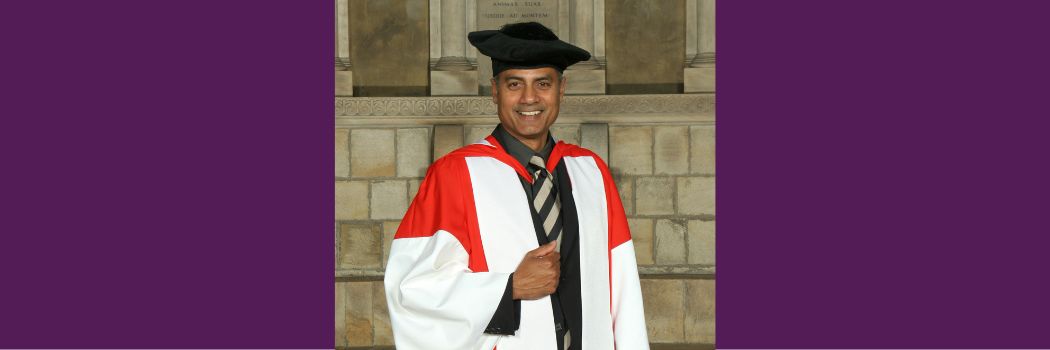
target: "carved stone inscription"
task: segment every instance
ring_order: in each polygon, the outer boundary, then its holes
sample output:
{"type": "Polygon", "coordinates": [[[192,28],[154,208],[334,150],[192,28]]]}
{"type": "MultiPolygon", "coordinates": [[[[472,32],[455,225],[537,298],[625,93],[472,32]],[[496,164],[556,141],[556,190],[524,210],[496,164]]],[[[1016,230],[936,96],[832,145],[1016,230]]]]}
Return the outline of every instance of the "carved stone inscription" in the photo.
{"type": "Polygon", "coordinates": [[[504,24],[509,23],[535,21],[541,23],[557,32],[557,16],[558,0],[506,1],[478,0],[477,5],[478,14],[477,25],[478,30],[497,29],[504,24]]]}

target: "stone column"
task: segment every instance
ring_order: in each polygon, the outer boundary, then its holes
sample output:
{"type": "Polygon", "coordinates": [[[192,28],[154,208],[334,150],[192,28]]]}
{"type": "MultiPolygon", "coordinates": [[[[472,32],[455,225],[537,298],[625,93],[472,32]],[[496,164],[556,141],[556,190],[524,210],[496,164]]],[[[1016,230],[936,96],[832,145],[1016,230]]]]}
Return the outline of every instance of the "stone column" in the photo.
{"type": "MultiPolygon", "coordinates": [[[[477,31],[477,0],[466,0],[466,33],[477,31]]],[[[478,50],[477,50],[468,43],[465,45],[466,57],[472,66],[474,70],[478,70],[477,59],[478,50]]]]}
{"type": "Polygon", "coordinates": [[[594,50],[593,54],[600,65],[600,68],[604,70],[606,66],[605,41],[605,0],[594,0],[594,19],[595,37],[594,50]]]}
{"type": "Polygon", "coordinates": [[[335,66],[336,76],[335,83],[335,96],[353,96],[353,74],[350,56],[349,13],[349,9],[348,0],[336,0],[335,21],[335,49],[336,53],[335,66]]]}
{"type": "Polygon", "coordinates": [[[467,21],[466,17],[467,5],[464,0],[440,0],[440,46],[441,57],[432,68],[431,75],[431,95],[477,95],[477,77],[472,64],[468,61],[466,52],[467,38],[467,21]]]}
{"type": "Polygon", "coordinates": [[[706,93],[715,92],[715,0],[696,0],[696,37],[695,41],[696,53],[684,70],[684,92],[689,93],[699,92],[706,93]]]}
{"type": "Polygon", "coordinates": [[[448,71],[456,71],[469,70],[472,68],[466,58],[466,20],[465,15],[466,5],[464,0],[441,0],[441,57],[434,68],[435,70],[448,71]]]}
{"type": "MultiPolygon", "coordinates": [[[[567,93],[572,94],[605,94],[605,73],[596,57],[595,40],[596,35],[595,6],[595,1],[590,0],[571,1],[571,33],[572,43],[591,53],[591,59],[577,63],[569,67],[565,73],[568,80],[567,93]]],[[[599,23],[604,27],[605,23],[599,23]]]]}
{"type": "Polygon", "coordinates": [[[686,0],[686,54],[684,60],[685,67],[689,67],[693,60],[695,59],[698,52],[697,49],[698,37],[697,33],[699,26],[697,22],[697,17],[698,13],[697,8],[697,0],[686,0]]]}
{"type": "Polygon", "coordinates": [[[587,70],[600,68],[593,56],[594,50],[594,2],[587,0],[572,1],[573,8],[572,15],[572,43],[593,54],[591,60],[580,62],[572,66],[570,69],[578,69],[587,70]]]}
{"type": "Polygon", "coordinates": [[[440,0],[428,0],[429,15],[428,20],[429,34],[429,46],[430,52],[428,70],[432,70],[439,60],[441,56],[441,12],[439,11],[441,4],[440,0]]]}
{"type": "Polygon", "coordinates": [[[697,0],[697,16],[698,22],[697,37],[697,54],[692,62],[691,67],[702,67],[706,65],[715,63],[715,0],[697,0]]]}

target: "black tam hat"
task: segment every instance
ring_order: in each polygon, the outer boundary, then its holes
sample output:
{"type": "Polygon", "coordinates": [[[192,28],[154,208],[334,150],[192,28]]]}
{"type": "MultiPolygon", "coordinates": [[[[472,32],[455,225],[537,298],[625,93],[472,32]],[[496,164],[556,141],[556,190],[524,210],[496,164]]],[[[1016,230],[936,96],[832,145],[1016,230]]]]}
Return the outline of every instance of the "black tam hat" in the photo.
{"type": "Polygon", "coordinates": [[[469,42],[483,54],[492,58],[492,64],[493,76],[498,75],[501,71],[509,69],[523,69],[545,67],[552,67],[561,72],[569,66],[580,61],[588,60],[591,56],[589,52],[573,45],[560,40],[551,30],[537,22],[527,22],[503,25],[500,30],[487,30],[471,32],[468,36],[469,42]]]}

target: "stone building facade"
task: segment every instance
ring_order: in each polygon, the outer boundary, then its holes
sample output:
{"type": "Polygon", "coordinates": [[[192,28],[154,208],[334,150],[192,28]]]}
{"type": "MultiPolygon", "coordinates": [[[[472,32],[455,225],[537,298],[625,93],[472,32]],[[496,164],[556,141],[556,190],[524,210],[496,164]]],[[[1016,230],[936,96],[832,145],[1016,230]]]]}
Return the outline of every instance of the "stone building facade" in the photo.
{"type": "Polygon", "coordinates": [[[561,38],[591,51],[595,57],[567,69],[568,89],[559,118],[552,130],[554,137],[592,149],[610,164],[628,216],[641,274],[649,338],[655,348],[712,348],[715,341],[715,73],[714,0],[677,0],[653,2],[606,0],[485,1],[477,0],[336,0],[335,172],[336,308],[336,349],[393,349],[393,342],[382,284],[384,266],[392,238],[430,163],[450,151],[488,135],[497,122],[488,84],[491,73],[487,59],[466,42],[466,33],[516,21],[536,20],[553,28],[561,38]]]}

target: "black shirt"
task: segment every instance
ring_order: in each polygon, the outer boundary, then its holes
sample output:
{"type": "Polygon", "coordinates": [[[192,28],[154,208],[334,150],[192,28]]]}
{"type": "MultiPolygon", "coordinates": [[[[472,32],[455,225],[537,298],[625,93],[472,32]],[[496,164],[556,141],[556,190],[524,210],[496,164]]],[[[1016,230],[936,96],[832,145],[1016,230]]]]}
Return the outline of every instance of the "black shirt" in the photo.
{"type": "Polygon", "coordinates": [[[520,163],[523,167],[528,168],[529,162],[532,156],[540,156],[546,163],[553,149],[555,142],[552,136],[548,132],[548,139],[544,147],[538,152],[533,150],[515,138],[503,129],[502,125],[499,125],[493,130],[492,135],[503,147],[506,151],[509,154],[520,163]]]}

